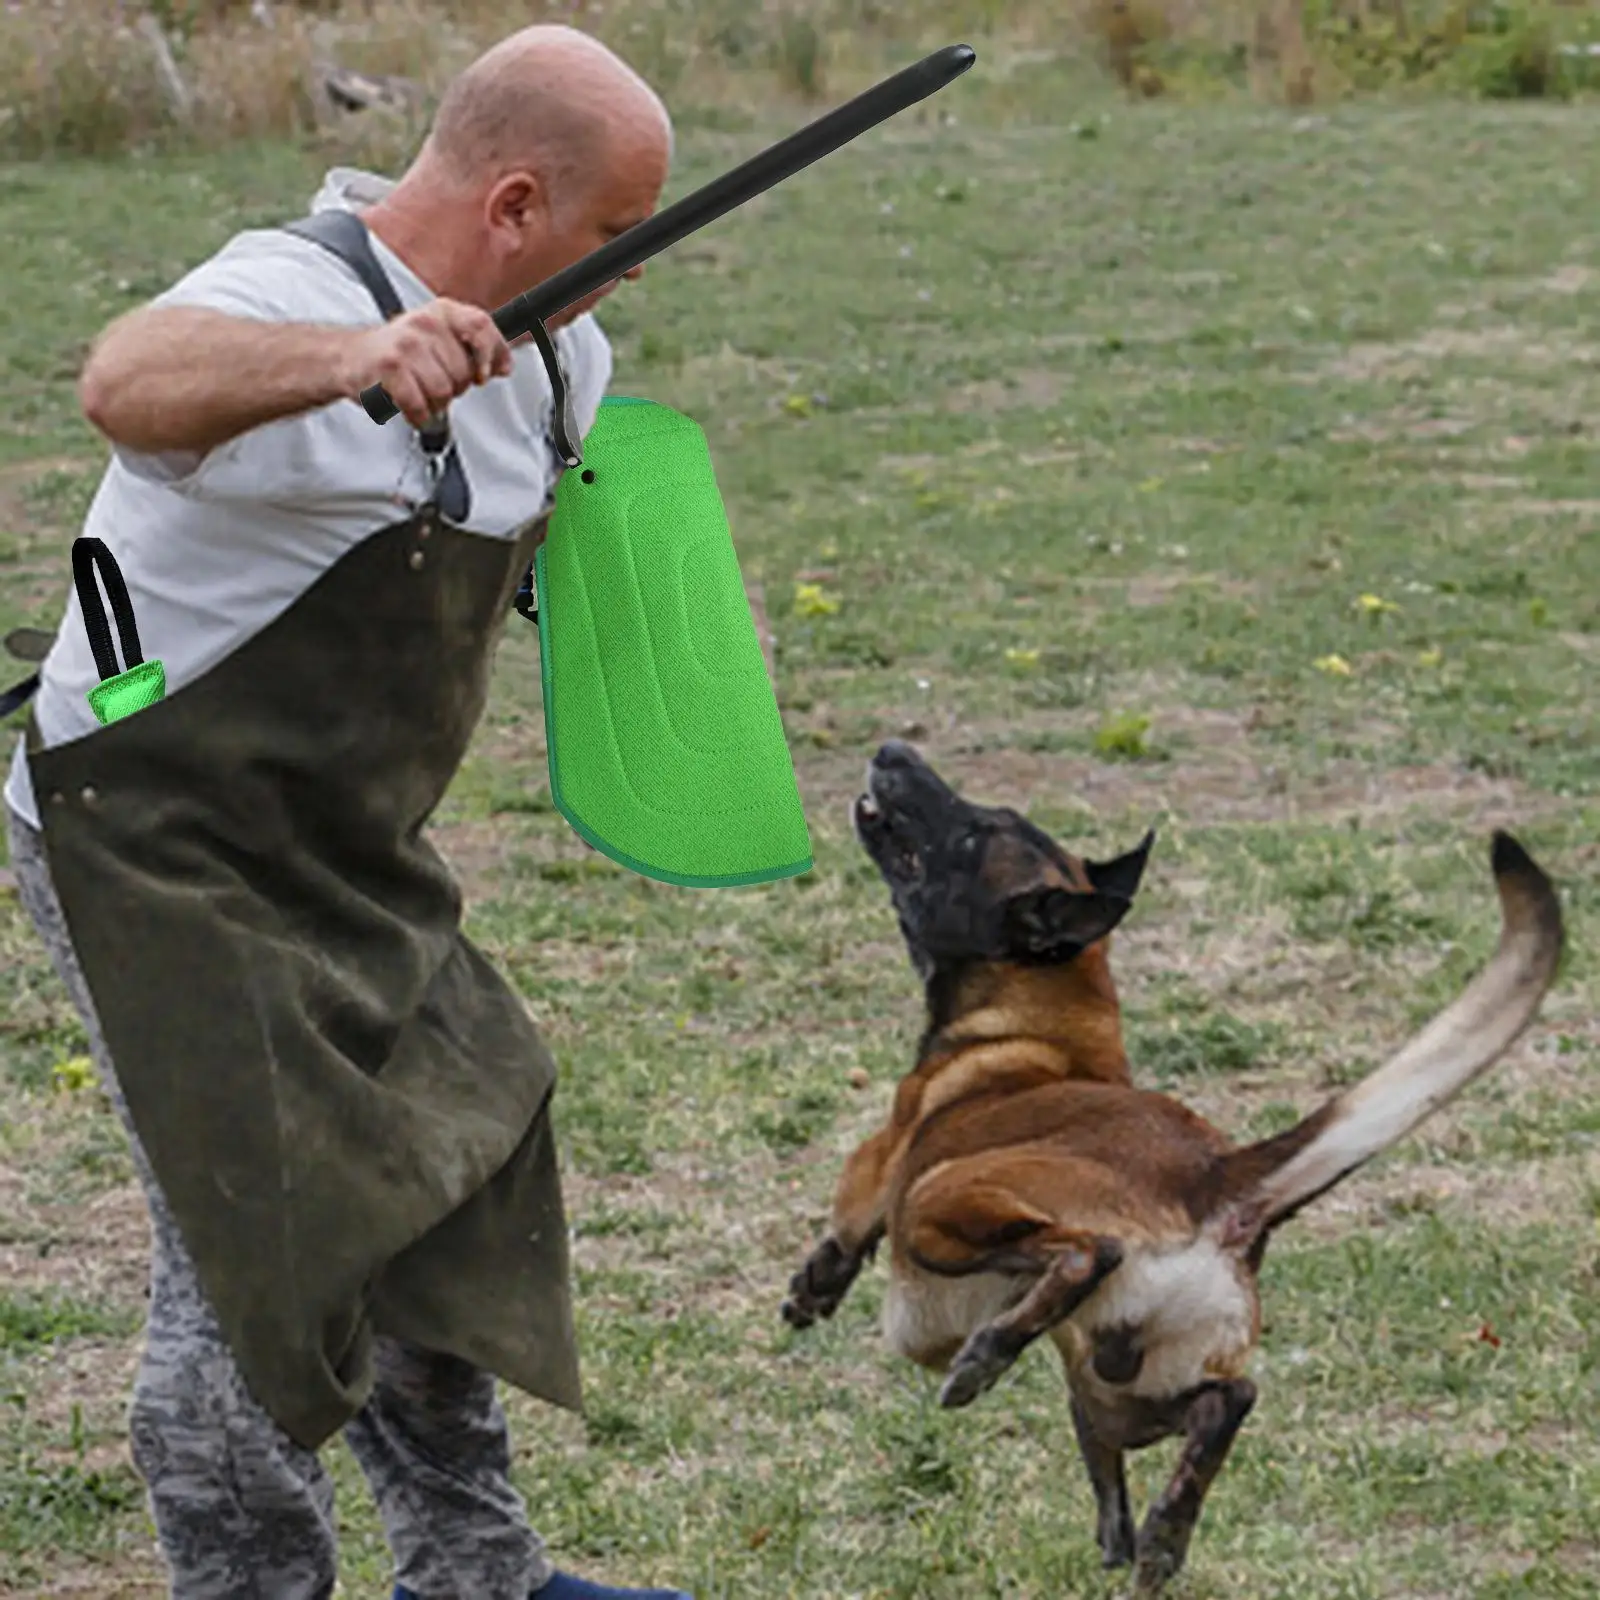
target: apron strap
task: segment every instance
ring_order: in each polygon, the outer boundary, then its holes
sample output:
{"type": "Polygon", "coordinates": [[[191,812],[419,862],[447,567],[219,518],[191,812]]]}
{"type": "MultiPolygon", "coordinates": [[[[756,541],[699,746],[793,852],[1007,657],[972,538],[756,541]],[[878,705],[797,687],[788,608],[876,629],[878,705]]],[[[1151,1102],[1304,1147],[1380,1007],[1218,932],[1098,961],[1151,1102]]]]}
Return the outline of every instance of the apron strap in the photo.
{"type": "Polygon", "coordinates": [[[103,541],[92,536],[79,536],[71,547],[74,581],[96,665],[102,683],[140,664],[144,661],[129,592],[116,561],[103,541]],[[119,668],[105,611],[94,576],[97,567],[109,599],[122,647],[124,667],[119,668]]]}
{"type": "Polygon", "coordinates": [[[40,674],[34,673],[28,678],[17,683],[0,695],[0,719],[7,717],[30,701],[40,686],[40,674]]]}
{"type": "MultiPolygon", "coordinates": [[[[84,536],[72,546],[74,578],[101,681],[118,674],[110,631],[92,569],[99,566],[121,640],[127,669],[143,662],[131,601],[119,568],[102,541],[84,536]]],[[[339,208],[330,208],[283,225],[283,230],[314,243],[332,253],[354,272],[387,320],[403,314],[404,306],[372,248],[367,227],[356,214],[339,208]]],[[[446,416],[440,415],[418,434],[433,477],[435,503],[446,517],[459,526],[470,513],[471,495],[457,447],[451,437],[446,416]]],[[[553,441],[562,460],[572,466],[580,460],[570,398],[549,333],[539,324],[533,334],[549,374],[554,398],[553,441]]],[[[38,672],[0,692],[0,721],[30,702],[41,686],[38,672]]],[[[516,596],[516,609],[536,624],[533,568],[531,563],[516,596]]]]}
{"type": "Polygon", "coordinates": [[[402,315],[404,308],[390,280],[372,250],[367,227],[355,213],[335,207],[283,225],[283,230],[315,243],[341,259],[352,269],[371,295],[386,320],[402,315]]]}
{"type": "MultiPolygon", "coordinates": [[[[388,277],[373,253],[365,224],[353,213],[334,207],[285,225],[285,230],[318,244],[343,260],[363,282],[386,318],[398,316],[403,309],[388,277]]],[[[537,319],[528,331],[543,360],[552,391],[551,442],[564,465],[570,469],[582,463],[572,399],[551,334],[537,319]]],[[[418,437],[432,460],[443,464],[435,473],[436,499],[443,514],[458,523],[464,521],[471,501],[455,445],[450,441],[447,421],[441,416],[436,427],[423,430],[418,437]]],[[[514,599],[514,608],[529,622],[538,623],[534,566],[530,562],[514,599]]]]}
{"type": "MultiPolygon", "coordinates": [[[[283,230],[319,245],[344,262],[357,276],[377,304],[382,315],[391,321],[405,310],[391,281],[373,252],[367,227],[355,213],[338,208],[331,208],[283,225],[283,230]]],[[[458,449],[451,438],[447,418],[441,413],[419,432],[419,441],[428,460],[437,507],[452,523],[462,524],[470,512],[471,497],[458,449]]]]}

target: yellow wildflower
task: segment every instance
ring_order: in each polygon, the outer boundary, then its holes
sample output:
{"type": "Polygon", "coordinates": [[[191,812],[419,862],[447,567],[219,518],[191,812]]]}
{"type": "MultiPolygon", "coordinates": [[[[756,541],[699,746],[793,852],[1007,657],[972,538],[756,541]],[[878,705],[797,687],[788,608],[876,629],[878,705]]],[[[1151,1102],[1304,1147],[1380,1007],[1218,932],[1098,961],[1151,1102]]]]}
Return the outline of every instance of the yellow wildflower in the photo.
{"type": "Polygon", "coordinates": [[[800,583],[795,586],[794,612],[801,617],[813,617],[835,614],[839,609],[839,601],[825,593],[821,585],[816,583],[800,583]]]}
{"type": "Polygon", "coordinates": [[[92,1059],[86,1055],[78,1055],[58,1061],[53,1065],[52,1076],[56,1086],[67,1092],[77,1092],[92,1086],[95,1080],[92,1059]]]}

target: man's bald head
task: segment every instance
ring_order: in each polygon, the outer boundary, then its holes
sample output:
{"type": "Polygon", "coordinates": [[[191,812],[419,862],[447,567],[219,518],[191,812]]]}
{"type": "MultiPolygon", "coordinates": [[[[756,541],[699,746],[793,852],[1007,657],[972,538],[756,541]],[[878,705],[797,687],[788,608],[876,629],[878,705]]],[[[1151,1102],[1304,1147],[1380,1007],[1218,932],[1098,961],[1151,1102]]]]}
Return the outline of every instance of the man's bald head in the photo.
{"type": "Polygon", "coordinates": [[[584,197],[613,164],[639,151],[671,153],[671,122],[665,107],[650,85],[601,42],[577,30],[554,24],[527,27],[488,50],[454,80],[440,102],[425,154],[439,162],[455,181],[471,187],[490,184],[511,170],[532,169],[546,186],[548,202],[561,210],[584,197]]]}
{"type": "MultiPolygon", "coordinates": [[[[646,82],[600,42],[570,27],[539,24],[512,35],[475,61],[448,87],[424,148],[390,192],[362,214],[370,227],[437,295],[495,309],[635,227],[654,212],[670,168],[673,132],[664,104],[646,82]]],[[[594,307],[620,280],[612,280],[545,321],[555,329],[594,307]]],[[[643,266],[620,275],[636,279],[643,266]]]]}

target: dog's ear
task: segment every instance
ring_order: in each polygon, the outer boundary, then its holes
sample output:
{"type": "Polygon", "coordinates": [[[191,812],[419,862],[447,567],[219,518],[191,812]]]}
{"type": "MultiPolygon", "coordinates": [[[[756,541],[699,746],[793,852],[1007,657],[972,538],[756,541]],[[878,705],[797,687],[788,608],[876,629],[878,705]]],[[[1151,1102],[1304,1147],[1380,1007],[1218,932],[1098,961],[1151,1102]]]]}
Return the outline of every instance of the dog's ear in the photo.
{"type": "Polygon", "coordinates": [[[1130,902],[1138,889],[1147,860],[1155,838],[1155,830],[1151,829],[1134,849],[1106,863],[1101,863],[1085,860],[1083,866],[1091,884],[1097,893],[1119,897],[1130,902]]]}
{"type": "Polygon", "coordinates": [[[1024,960],[1067,960],[1110,933],[1129,911],[1131,899],[1117,894],[1075,892],[1052,886],[1028,890],[1011,898],[1005,906],[1004,937],[1007,955],[1024,960]]]}

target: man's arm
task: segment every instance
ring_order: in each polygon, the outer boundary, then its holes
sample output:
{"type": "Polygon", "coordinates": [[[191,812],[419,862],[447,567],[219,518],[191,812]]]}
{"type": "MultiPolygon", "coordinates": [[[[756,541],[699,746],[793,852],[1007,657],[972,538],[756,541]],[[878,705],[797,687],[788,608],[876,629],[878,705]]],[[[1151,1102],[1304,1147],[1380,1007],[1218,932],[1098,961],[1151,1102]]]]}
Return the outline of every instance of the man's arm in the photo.
{"type": "Polygon", "coordinates": [[[382,383],[408,420],[419,427],[469,387],[511,372],[511,354],[491,316],[481,309],[441,298],[374,328],[357,328],[266,321],[195,307],[144,307],[111,323],[94,345],[79,381],[79,401],[88,420],[113,443],[140,453],[207,452],[259,426],[351,397],[374,382],[382,383]]]}
{"type": "Polygon", "coordinates": [[[347,395],[353,346],[366,330],[266,322],[199,308],[161,307],[137,310],[113,322],[95,343],[79,381],[79,401],[88,420],[115,443],[143,453],[190,450],[204,453],[260,425],[322,406],[347,395]]]}

